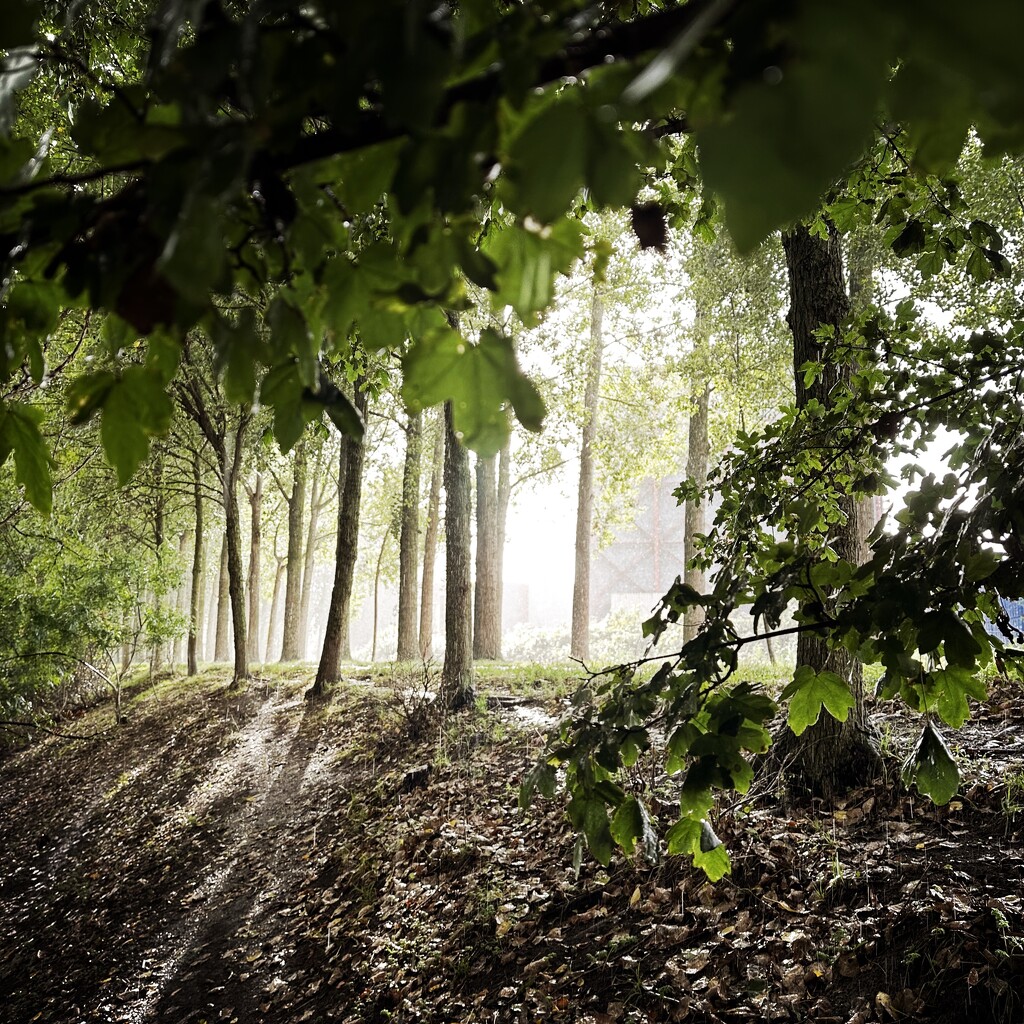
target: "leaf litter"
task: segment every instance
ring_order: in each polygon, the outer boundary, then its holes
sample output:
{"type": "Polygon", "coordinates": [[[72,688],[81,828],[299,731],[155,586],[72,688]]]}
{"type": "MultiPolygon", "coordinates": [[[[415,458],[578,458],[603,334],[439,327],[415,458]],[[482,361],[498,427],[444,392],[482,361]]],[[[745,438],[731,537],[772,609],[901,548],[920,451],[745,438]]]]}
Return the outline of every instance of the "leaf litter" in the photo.
{"type": "MultiPolygon", "coordinates": [[[[0,761],[0,984],[6,993],[0,1020],[119,1024],[209,1022],[512,1022],[813,1021],[855,1024],[895,1021],[1008,1021],[1024,1016],[1024,701],[1008,688],[950,739],[965,776],[959,795],[943,809],[901,787],[895,760],[888,780],[852,793],[834,807],[790,800],[775,779],[759,779],[745,799],[716,809],[710,829],[731,849],[733,874],[712,885],[684,859],[615,858],[607,870],[582,857],[557,801],[519,810],[515,791],[536,757],[553,704],[494,693],[483,708],[442,721],[434,710],[417,720],[407,700],[381,687],[339,686],[326,708],[302,702],[303,678],[256,684],[239,694],[206,679],[167,687],[136,703],[129,724],[100,746],[50,739],[0,761]]],[[[632,770],[654,795],[652,825],[663,833],[673,808],[674,783],[643,762],[632,770]]],[[[913,741],[909,721],[885,715],[888,742],[905,753],[913,741]]]]}

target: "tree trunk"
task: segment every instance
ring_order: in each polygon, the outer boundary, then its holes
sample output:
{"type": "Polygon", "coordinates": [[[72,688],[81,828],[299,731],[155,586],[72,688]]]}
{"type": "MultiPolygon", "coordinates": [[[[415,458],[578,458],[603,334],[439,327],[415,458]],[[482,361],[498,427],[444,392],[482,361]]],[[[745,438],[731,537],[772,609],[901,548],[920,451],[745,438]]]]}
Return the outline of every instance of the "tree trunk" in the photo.
{"type": "Polygon", "coordinates": [[[228,537],[226,529],[222,536],[222,540],[217,593],[217,610],[214,661],[218,663],[228,662],[230,658],[230,632],[228,554],[228,537]]]}
{"type": "Polygon", "coordinates": [[[477,502],[476,507],[476,574],[474,600],[473,650],[474,659],[496,660],[501,658],[501,610],[499,590],[498,549],[498,519],[496,473],[497,456],[484,459],[477,457],[476,463],[477,502]]]}
{"type": "MultiPolygon", "coordinates": [[[[162,461],[158,454],[154,460],[154,499],[155,503],[153,525],[155,552],[158,570],[162,570],[165,529],[164,519],[165,511],[164,505],[162,461]]],[[[154,644],[150,659],[150,670],[152,674],[161,669],[164,657],[163,642],[154,644]]],[[[163,603],[163,596],[156,595],[154,603],[158,616],[163,603]]]]}
{"type": "Polygon", "coordinates": [[[585,660],[589,655],[591,534],[593,513],[593,443],[597,435],[599,406],[599,395],[603,349],[603,302],[595,285],[592,304],[590,347],[584,398],[584,420],[581,443],[575,547],[575,563],[570,650],[570,657],[585,660]]]}
{"type": "MultiPolygon", "coordinates": [[[[315,681],[306,696],[313,698],[323,696],[329,683],[340,679],[342,660],[351,658],[349,627],[351,596],[357,550],[364,453],[363,441],[345,436],[342,441],[339,468],[339,481],[338,524],[334,581],[321,656],[315,681]]],[[[368,399],[357,381],[353,404],[360,416],[365,419],[368,399]]]]}
{"type": "Polygon", "coordinates": [[[321,480],[322,461],[318,455],[316,467],[311,485],[309,521],[305,549],[301,591],[299,625],[299,655],[302,660],[306,659],[308,651],[309,613],[315,570],[317,533],[319,524],[319,516],[324,490],[321,480]]]}
{"type": "Polygon", "coordinates": [[[512,488],[510,443],[507,441],[499,453],[499,462],[496,507],[496,543],[495,564],[497,609],[496,616],[499,630],[503,633],[504,555],[507,527],[507,520],[512,488]]]}
{"type": "MultiPolygon", "coordinates": [[[[848,682],[856,704],[843,724],[823,710],[818,722],[798,737],[787,732],[779,742],[779,756],[791,765],[791,774],[815,792],[829,798],[853,786],[870,781],[878,756],[871,742],[866,714],[862,666],[843,646],[830,647],[823,639],[810,633],[799,634],[796,665],[835,673],[848,682]]],[[[850,375],[850,368],[828,362],[810,387],[805,386],[802,364],[821,359],[821,350],[814,333],[821,325],[832,325],[839,333],[850,309],[845,287],[839,235],[830,224],[827,239],[818,238],[801,224],[783,235],[789,279],[790,309],[787,319],[794,338],[794,365],[797,406],[803,407],[813,398],[826,405],[832,403],[831,391],[850,375]]],[[[841,503],[847,522],[836,529],[829,541],[839,557],[857,563],[860,551],[857,503],[851,497],[841,503]]]]}
{"type": "Polygon", "coordinates": [[[191,677],[198,673],[198,657],[201,627],[203,616],[202,600],[204,592],[204,511],[201,484],[201,462],[197,451],[194,457],[193,466],[195,537],[193,556],[188,640],[187,645],[187,674],[191,677]]]}
{"type": "Polygon", "coordinates": [[[421,584],[419,643],[419,655],[425,661],[433,656],[433,599],[434,577],[440,518],[440,497],[442,478],[444,443],[443,411],[436,425],[431,462],[431,479],[424,541],[423,564],[421,584]]]}
{"type": "Polygon", "coordinates": [[[388,540],[391,531],[385,530],[380,547],[375,571],[373,601],[373,620],[372,631],[371,662],[375,662],[377,655],[379,616],[379,591],[383,560],[388,540]]]}
{"type": "MultiPolygon", "coordinates": [[[[695,400],[689,421],[688,440],[687,477],[702,490],[707,481],[709,450],[708,425],[708,409],[710,393],[710,384],[706,383],[695,400]]],[[[704,502],[699,495],[697,499],[686,501],[684,531],[684,582],[699,592],[703,592],[706,585],[705,573],[702,568],[692,565],[696,552],[696,536],[706,530],[704,502]]],[[[694,639],[704,619],[703,608],[697,607],[687,610],[684,621],[684,643],[694,639]]]]}
{"type": "Polygon", "coordinates": [[[249,494],[251,514],[251,535],[249,568],[247,584],[248,600],[248,658],[251,663],[257,664],[260,660],[261,554],[261,534],[263,490],[261,473],[256,472],[254,485],[249,494]]]}
{"type": "Polygon", "coordinates": [[[233,636],[234,667],[232,685],[240,685],[248,676],[246,617],[241,541],[240,520],[237,499],[237,489],[242,457],[245,422],[244,418],[235,432],[233,445],[224,444],[223,480],[228,560],[228,580],[233,636]]]}
{"type": "Polygon", "coordinates": [[[279,612],[280,608],[281,592],[285,574],[286,559],[276,556],[277,560],[271,604],[269,614],[265,650],[269,653],[273,648],[273,640],[276,634],[278,622],[280,617],[279,612]]]}
{"type": "MultiPolygon", "coordinates": [[[[183,573],[181,581],[175,591],[174,598],[174,612],[184,618],[189,604],[190,585],[187,576],[183,573]]],[[[171,663],[171,668],[186,661],[186,639],[184,635],[179,634],[174,637],[172,648],[171,663]]],[[[184,565],[188,549],[189,534],[184,531],[180,533],[178,546],[179,564],[184,565]]]]}
{"type": "Polygon", "coordinates": [[[401,661],[411,661],[419,658],[420,646],[418,641],[417,602],[420,481],[421,470],[422,412],[409,415],[406,431],[406,449],[403,473],[401,520],[399,544],[399,591],[398,600],[397,659],[401,661]]]}
{"type": "Polygon", "coordinates": [[[446,644],[441,676],[441,700],[444,706],[456,710],[473,700],[473,672],[471,604],[471,485],[468,453],[455,435],[451,402],[445,405],[445,444],[444,481],[446,497],[445,525],[446,529],[446,644]]]}
{"type": "Polygon", "coordinates": [[[300,605],[302,562],[302,529],[305,512],[306,462],[302,448],[296,450],[293,463],[293,487],[288,503],[288,546],[284,612],[284,628],[280,662],[292,662],[299,660],[299,630],[301,609],[300,605]]]}

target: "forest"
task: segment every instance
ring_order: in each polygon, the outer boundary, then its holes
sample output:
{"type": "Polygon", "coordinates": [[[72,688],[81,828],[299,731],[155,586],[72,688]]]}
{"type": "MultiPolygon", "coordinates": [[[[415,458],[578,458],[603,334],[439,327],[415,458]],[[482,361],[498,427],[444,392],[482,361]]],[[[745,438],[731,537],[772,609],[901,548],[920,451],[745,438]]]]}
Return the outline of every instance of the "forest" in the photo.
{"type": "Polygon", "coordinates": [[[370,1022],[650,1024],[673,1021],[1010,1022],[1024,1019],[1024,243],[1024,8],[1012,0],[734,2],[730,0],[104,0],[7,0],[0,15],[0,815],[0,1022],[370,1022]]]}

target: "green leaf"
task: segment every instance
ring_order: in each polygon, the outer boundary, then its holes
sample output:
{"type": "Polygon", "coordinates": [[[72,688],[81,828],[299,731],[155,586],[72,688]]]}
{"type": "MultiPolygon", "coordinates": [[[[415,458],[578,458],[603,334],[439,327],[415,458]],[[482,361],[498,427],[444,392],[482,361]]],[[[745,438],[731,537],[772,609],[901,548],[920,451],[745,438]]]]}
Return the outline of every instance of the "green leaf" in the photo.
{"type": "Polygon", "coordinates": [[[904,763],[903,776],[905,784],[914,783],[919,792],[929,797],[938,805],[945,805],[957,791],[960,779],[958,768],[942,736],[930,721],[925,724],[916,746],[904,763]]]}
{"type": "Polygon", "coordinates": [[[494,454],[502,447],[508,435],[507,406],[511,407],[529,429],[539,429],[545,409],[535,388],[518,367],[511,341],[491,329],[482,330],[478,344],[472,344],[450,329],[444,328],[420,337],[403,358],[403,398],[409,408],[414,410],[450,400],[453,406],[455,426],[465,444],[484,455],[494,454]]]}
{"type": "Polygon", "coordinates": [[[816,673],[808,666],[799,666],[796,671],[794,679],[783,692],[782,699],[789,700],[788,723],[797,736],[818,721],[823,705],[836,720],[845,721],[856,702],[847,683],[834,673],[827,671],[816,673]]]}
{"type": "Polygon", "coordinates": [[[878,33],[878,19],[863,18],[856,6],[805,4],[799,25],[793,28],[801,49],[783,64],[780,78],[770,80],[760,75],[737,90],[723,112],[698,118],[696,133],[705,182],[724,202],[726,223],[739,249],[749,252],[773,230],[807,216],[817,208],[821,196],[860,154],[871,136],[881,94],[890,72],[887,40],[878,33]]]}
{"type": "Polygon", "coordinates": [[[128,482],[148,453],[150,436],[164,433],[169,428],[173,413],[173,404],[166,393],[161,375],[149,367],[131,366],[126,368],[120,380],[113,382],[103,401],[100,435],[108,459],[117,471],[118,481],[122,486],[128,482]]]}
{"type": "Polygon", "coordinates": [[[1000,559],[993,549],[985,548],[970,556],[965,564],[964,573],[965,577],[968,581],[975,582],[985,579],[993,573],[1000,563],[1000,559]]]}
{"type": "MultiPolygon", "coordinates": [[[[13,126],[17,113],[16,97],[18,92],[26,87],[38,71],[40,64],[33,49],[29,47],[19,48],[12,44],[3,42],[4,38],[10,35],[18,36],[18,31],[11,32],[7,19],[13,15],[16,20],[19,7],[27,6],[19,0],[13,0],[13,12],[9,8],[12,4],[12,0],[6,0],[3,20],[0,24],[0,49],[8,49],[8,52],[0,64],[0,133],[7,135],[13,126]]],[[[30,38],[32,33],[30,17],[28,30],[25,34],[30,38]]]]}
{"type": "Polygon", "coordinates": [[[618,808],[612,818],[610,828],[612,837],[628,856],[632,856],[637,840],[640,840],[642,851],[649,862],[656,859],[658,846],[657,837],[653,829],[646,807],[634,797],[630,795],[618,808]]]}
{"type": "Polygon", "coordinates": [[[694,865],[704,871],[710,881],[717,881],[731,870],[731,863],[727,850],[706,819],[683,818],[669,829],[665,836],[669,853],[674,854],[690,854],[693,858],[694,865]]]}
{"type": "Polygon", "coordinates": [[[588,132],[586,119],[577,103],[564,100],[549,103],[530,120],[510,148],[508,174],[515,187],[514,210],[521,215],[531,215],[542,223],[549,223],[564,214],[584,182],[587,159],[588,132]]]}
{"type": "Polygon", "coordinates": [[[590,851],[602,865],[607,866],[611,860],[613,844],[607,812],[603,800],[581,796],[577,796],[569,803],[568,812],[573,825],[585,834],[590,851]]]}
{"type": "Polygon", "coordinates": [[[149,440],[139,421],[135,399],[120,381],[110,388],[103,404],[100,434],[107,458],[117,472],[118,482],[122,486],[128,482],[147,455],[149,448],[149,440]]]}
{"type": "Polygon", "coordinates": [[[51,461],[47,446],[39,428],[42,414],[39,409],[12,402],[5,407],[0,406],[0,465],[5,461],[9,453],[13,451],[16,481],[24,487],[26,498],[32,506],[45,515],[49,515],[52,508],[52,492],[51,461]]]}
{"type": "Polygon", "coordinates": [[[499,287],[494,300],[499,304],[510,304],[525,323],[534,324],[537,311],[544,309],[553,301],[555,276],[560,273],[568,273],[577,259],[583,255],[583,227],[578,221],[563,219],[541,233],[516,225],[497,230],[485,242],[485,253],[497,266],[496,279],[499,287]]]}
{"type": "Polygon", "coordinates": [[[987,697],[987,689],[984,682],[967,669],[958,667],[949,667],[932,673],[932,689],[936,698],[935,709],[942,721],[953,728],[959,729],[970,716],[969,696],[981,702],[987,697]]]}
{"type": "Polygon", "coordinates": [[[168,238],[158,263],[164,275],[181,295],[198,306],[208,304],[210,291],[227,291],[231,284],[225,276],[226,258],[223,223],[224,205],[213,196],[195,192],[187,200],[168,238]]]}
{"type": "Polygon", "coordinates": [[[954,616],[950,615],[945,625],[943,649],[946,660],[950,665],[971,668],[975,665],[979,656],[982,652],[982,647],[966,625],[954,616]]]}

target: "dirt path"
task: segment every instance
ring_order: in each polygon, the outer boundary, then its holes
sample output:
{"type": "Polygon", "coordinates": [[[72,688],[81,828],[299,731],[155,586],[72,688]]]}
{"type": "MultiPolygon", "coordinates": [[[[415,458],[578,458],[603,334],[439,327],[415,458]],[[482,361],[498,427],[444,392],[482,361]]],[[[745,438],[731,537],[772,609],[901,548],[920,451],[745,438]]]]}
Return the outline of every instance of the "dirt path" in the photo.
{"type": "MultiPolygon", "coordinates": [[[[298,685],[253,688],[249,693],[223,702],[213,697],[207,713],[185,718],[164,742],[144,743],[154,723],[148,717],[135,727],[137,761],[128,770],[116,736],[63,783],[61,796],[49,807],[40,806],[54,787],[43,746],[8,764],[1,810],[6,818],[0,846],[3,862],[20,866],[0,880],[0,914],[8,929],[39,923],[40,941],[10,965],[23,995],[46,1001],[57,1013],[40,1019],[102,1021],[106,1024],[134,1024],[225,1019],[242,1024],[262,1020],[253,986],[246,983],[246,963],[271,940],[282,897],[306,865],[286,837],[287,828],[318,800],[316,782],[331,751],[318,748],[319,729],[298,685]],[[47,974],[38,968],[62,950],[60,915],[70,916],[97,897],[101,905],[92,907],[91,924],[119,949],[116,960],[96,957],[110,971],[95,979],[95,1004],[62,1006],[59,994],[31,993],[34,978],[47,974]],[[49,827],[30,844],[16,818],[28,818],[26,803],[49,827]],[[119,855],[126,862],[124,879],[102,877],[119,855]],[[108,934],[117,917],[127,926],[123,935],[108,934]],[[25,790],[39,787],[41,798],[24,800],[25,790]],[[102,870],[88,871],[91,860],[102,870]]],[[[11,1020],[29,1020],[17,1010],[11,1020]]],[[[0,1007],[0,1020],[11,1008],[0,1007]]]]}

